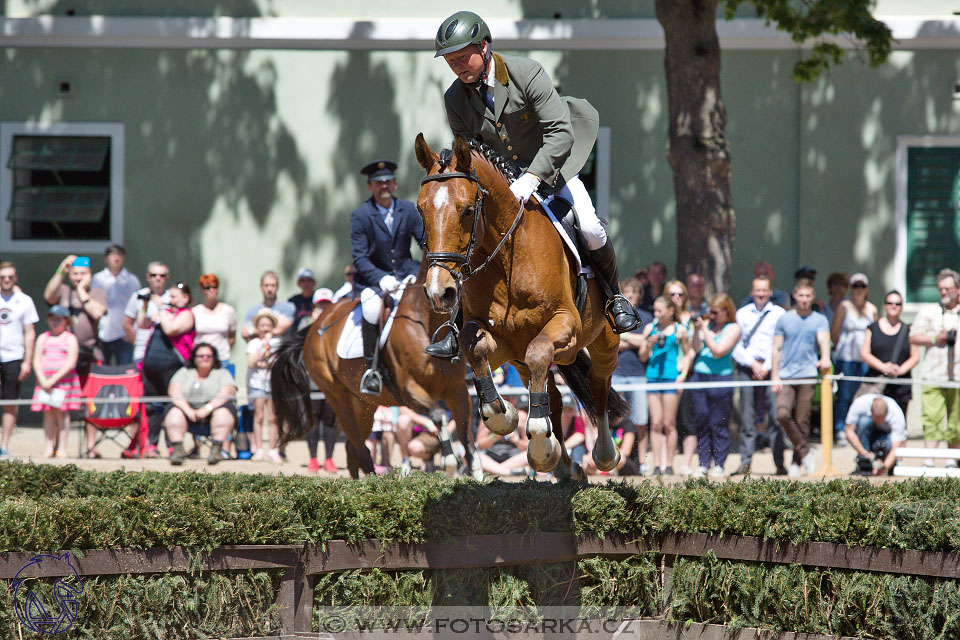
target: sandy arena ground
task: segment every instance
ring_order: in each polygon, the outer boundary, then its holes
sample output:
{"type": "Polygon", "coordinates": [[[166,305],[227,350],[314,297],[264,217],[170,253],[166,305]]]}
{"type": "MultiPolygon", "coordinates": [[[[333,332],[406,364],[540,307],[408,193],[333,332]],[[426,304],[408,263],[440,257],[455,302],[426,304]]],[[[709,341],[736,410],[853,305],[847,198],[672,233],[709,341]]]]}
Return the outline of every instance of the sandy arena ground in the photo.
{"type": "MultiPolygon", "coordinates": [[[[308,456],[306,442],[294,442],[287,447],[288,462],[278,465],[266,461],[234,460],[225,461],[210,467],[206,462],[207,448],[202,446],[200,459],[189,459],[181,467],[172,467],[165,455],[159,459],[129,460],[120,458],[120,448],[109,442],[102,442],[98,449],[103,459],[79,458],[81,435],[79,427],[72,429],[66,450],[69,458],[43,459],[44,441],[42,427],[19,426],[12,436],[9,447],[12,459],[51,464],[75,464],[82,468],[106,471],[119,469],[134,470],[174,471],[185,470],[220,472],[307,474],[308,456]]],[[[833,465],[838,477],[848,477],[855,467],[855,452],[850,446],[834,449],[833,465]]],[[[752,472],[755,477],[773,477],[775,470],[771,452],[768,448],[754,454],[752,472]]],[[[334,460],[339,470],[337,476],[347,477],[344,443],[338,443],[335,448],[334,460]]],[[[729,455],[725,467],[728,474],[740,465],[740,455],[736,453],[729,455]]],[[[819,471],[823,465],[822,446],[818,442],[813,446],[819,471]]],[[[922,441],[913,432],[907,446],[923,447],[922,441]]],[[[677,475],[663,478],[665,482],[675,482],[684,479],[677,475]]],[[[399,454],[395,447],[393,464],[399,465],[399,454]]],[[[609,476],[594,476],[591,481],[605,481],[609,476]]],[[[803,479],[816,481],[824,476],[813,475],[803,479]]],[[[317,477],[333,477],[321,469],[317,477]]],[[[792,450],[786,452],[787,465],[792,459],[792,450]]],[[[673,465],[676,470],[681,464],[679,455],[673,465]]],[[[322,457],[323,445],[321,441],[319,453],[322,457]]],[[[907,464],[921,464],[918,459],[907,464]]],[[[936,466],[942,466],[942,461],[938,461],[936,466]]],[[[735,481],[743,476],[734,476],[735,481]]]]}

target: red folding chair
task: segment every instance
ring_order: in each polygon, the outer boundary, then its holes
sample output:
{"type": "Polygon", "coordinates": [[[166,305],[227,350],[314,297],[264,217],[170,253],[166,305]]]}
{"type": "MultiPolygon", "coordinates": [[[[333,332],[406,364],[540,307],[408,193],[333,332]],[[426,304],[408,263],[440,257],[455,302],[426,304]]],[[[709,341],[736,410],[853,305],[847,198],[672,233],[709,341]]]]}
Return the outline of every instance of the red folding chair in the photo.
{"type": "Polygon", "coordinates": [[[133,448],[134,442],[138,443],[139,457],[143,458],[147,436],[147,426],[146,413],[141,402],[132,398],[142,398],[143,388],[140,373],[134,364],[113,366],[93,364],[83,387],[83,396],[90,399],[84,404],[84,422],[97,428],[98,434],[94,448],[105,440],[110,440],[122,448],[133,448]],[[125,428],[132,424],[138,424],[138,435],[135,440],[127,432],[125,428]],[[126,438],[126,443],[121,442],[119,438],[126,438]]]}

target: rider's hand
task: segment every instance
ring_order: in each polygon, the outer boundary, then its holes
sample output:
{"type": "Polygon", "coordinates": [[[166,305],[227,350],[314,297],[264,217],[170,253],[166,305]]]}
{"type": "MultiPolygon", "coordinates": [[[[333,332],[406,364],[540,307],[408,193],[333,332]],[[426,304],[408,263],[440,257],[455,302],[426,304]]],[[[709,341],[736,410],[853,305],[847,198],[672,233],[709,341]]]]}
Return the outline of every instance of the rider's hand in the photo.
{"type": "Polygon", "coordinates": [[[510,186],[511,191],[519,201],[526,202],[537,189],[541,181],[536,175],[526,172],[514,181],[510,186]]]}
{"type": "Polygon", "coordinates": [[[399,285],[399,281],[392,275],[389,274],[382,277],[379,282],[379,288],[385,292],[389,292],[395,290],[399,285]]]}

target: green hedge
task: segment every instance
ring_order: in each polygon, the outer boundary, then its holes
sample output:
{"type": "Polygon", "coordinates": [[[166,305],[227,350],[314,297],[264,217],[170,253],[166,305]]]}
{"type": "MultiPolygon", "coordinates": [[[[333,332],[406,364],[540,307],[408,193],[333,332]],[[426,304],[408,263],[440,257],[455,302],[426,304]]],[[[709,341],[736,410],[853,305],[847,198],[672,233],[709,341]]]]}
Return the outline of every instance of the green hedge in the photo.
{"type": "MultiPolygon", "coordinates": [[[[654,539],[667,532],[697,532],[937,551],[960,551],[960,480],[934,479],[873,485],[859,479],[812,483],[755,480],[717,484],[701,480],[670,486],[648,482],[597,485],[452,481],[438,475],[372,477],[359,481],[226,473],[98,472],[63,466],[0,462],[0,551],[40,551],[183,546],[204,550],[226,544],[277,544],[374,538],[405,543],[475,534],[569,531],[654,539]]],[[[723,561],[708,557],[676,561],[670,619],[869,637],[932,638],[960,637],[960,584],[956,581],[723,561]]],[[[639,615],[653,615],[661,598],[657,555],[617,561],[595,558],[574,563],[466,571],[353,572],[321,576],[314,594],[317,606],[368,606],[483,605],[503,612],[532,606],[631,607],[639,615]]],[[[277,586],[276,571],[223,574],[114,577],[85,581],[84,625],[65,637],[114,639],[244,636],[276,630],[276,612],[271,605],[277,586]]],[[[0,604],[0,637],[17,637],[8,601],[0,604]]]]}
{"type": "Polygon", "coordinates": [[[702,480],[669,487],[651,482],[596,485],[451,481],[438,474],[376,477],[359,481],[226,473],[100,472],[81,470],[73,466],[33,465],[8,461],[0,464],[0,551],[169,546],[180,545],[205,548],[226,544],[276,544],[337,539],[352,541],[368,538],[409,542],[466,535],[549,531],[646,536],[669,532],[698,532],[749,535],[764,538],[942,551],[960,551],[960,480],[934,479],[873,485],[861,480],[836,480],[824,484],[759,480],[717,484],[702,480]]]}

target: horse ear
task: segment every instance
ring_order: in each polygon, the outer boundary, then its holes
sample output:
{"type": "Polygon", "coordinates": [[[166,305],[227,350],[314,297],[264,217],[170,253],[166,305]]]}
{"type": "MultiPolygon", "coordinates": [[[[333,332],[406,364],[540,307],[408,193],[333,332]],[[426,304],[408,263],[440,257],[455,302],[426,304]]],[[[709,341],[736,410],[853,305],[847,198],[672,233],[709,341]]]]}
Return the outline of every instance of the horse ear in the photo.
{"type": "Polygon", "coordinates": [[[437,162],[437,154],[428,146],[422,133],[419,133],[415,142],[415,151],[418,162],[424,170],[428,173],[437,162]]]}
{"type": "Polygon", "coordinates": [[[457,134],[454,146],[454,151],[457,163],[457,171],[465,172],[470,169],[472,162],[470,147],[466,139],[458,135],[457,134]]]}

